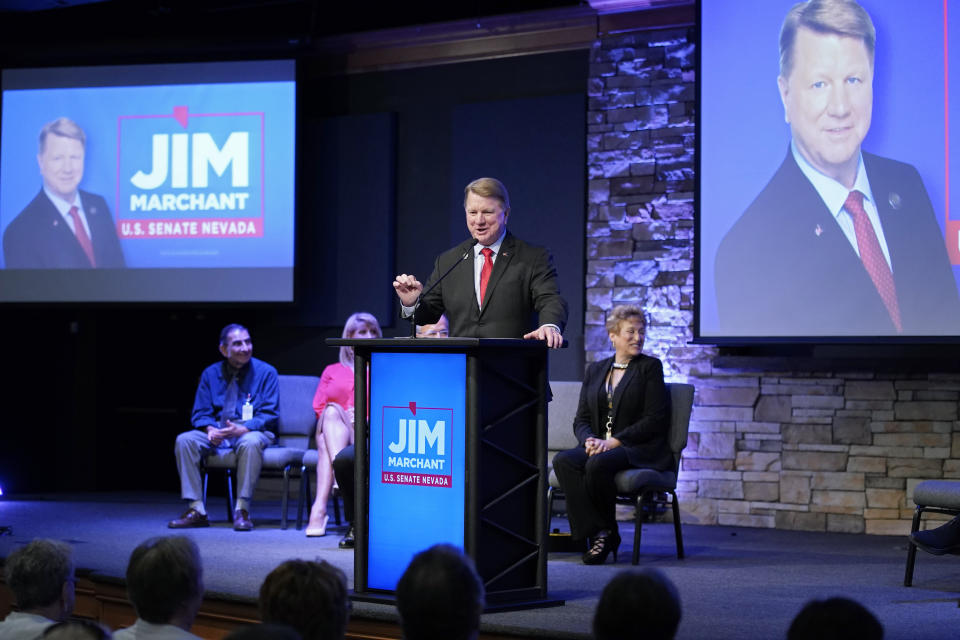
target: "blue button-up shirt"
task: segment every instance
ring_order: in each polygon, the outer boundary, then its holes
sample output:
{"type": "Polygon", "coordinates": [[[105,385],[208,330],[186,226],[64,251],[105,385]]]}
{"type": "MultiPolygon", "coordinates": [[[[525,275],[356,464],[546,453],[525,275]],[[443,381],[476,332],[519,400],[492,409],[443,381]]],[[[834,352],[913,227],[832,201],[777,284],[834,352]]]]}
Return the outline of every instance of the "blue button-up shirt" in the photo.
{"type": "MultiPolygon", "coordinates": [[[[279,386],[277,370],[272,366],[254,357],[241,368],[237,378],[238,384],[237,413],[248,398],[253,406],[253,418],[242,424],[250,430],[277,432],[279,401],[279,386]]],[[[191,422],[195,428],[204,429],[210,426],[220,427],[225,395],[229,379],[228,363],[224,360],[208,367],[203,371],[196,393],[191,422]]]]}

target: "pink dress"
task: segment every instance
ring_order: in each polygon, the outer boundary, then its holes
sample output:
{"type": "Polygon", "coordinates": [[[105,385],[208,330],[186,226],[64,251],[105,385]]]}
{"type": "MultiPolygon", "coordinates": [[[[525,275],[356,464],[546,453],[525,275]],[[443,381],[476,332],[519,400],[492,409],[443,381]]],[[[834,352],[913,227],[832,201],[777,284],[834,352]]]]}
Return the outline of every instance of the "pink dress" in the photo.
{"type": "Polygon", "coordinates": [[[354,407],[354,370],[338,362],[327,366],[323,371],[313,401],[313,407],[318,420],[322,415],[328,404],[333,404],[343,411],[354,407]]]}

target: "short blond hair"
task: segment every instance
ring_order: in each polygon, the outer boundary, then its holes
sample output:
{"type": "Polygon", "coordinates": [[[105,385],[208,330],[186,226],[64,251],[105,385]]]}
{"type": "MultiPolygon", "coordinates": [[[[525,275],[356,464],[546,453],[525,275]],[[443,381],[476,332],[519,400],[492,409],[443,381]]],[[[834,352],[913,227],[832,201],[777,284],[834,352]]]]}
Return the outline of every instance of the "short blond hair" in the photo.
{"type": "Polygon", "coordinates": [[[605,324],[608,333],[613,334],[619,333],[621,323],[626,320],[635,317],[640,318],[641,326],[645,330],[646,320],[643,311],[639,306],[625,304],[614,307],[608,314],[605,324]]]}
{"type": "Polygon", "coordinates": [[[38,144],[38,153],[42,154],[44,152],[46,139],[51,134],[72,139],[78,140],[84,148],[86,139],[84,131],[77,123],[70,119],[65,117],[61,117],[44,125],[40,132],[38,144]]]}
{"type": "Polygon", "coordinates": [[[794,54],[794,46],[797,30],[802,27],[820,34],[831,34],[858,39],[864,43],[871,65],[874,61],[876,34],[875,28],[869,13],[855,0],[808,0],[794,5],[787,14],[781,28],[779,44],[780,52],[780,75],[787,79],[792,70],[794,54]]]}
{"type": "Polygon", "coordinates": [[[464,190],[464,205],[465,207],[467,198],[471,192],[479,196],[497,199],[501,202],[505,211],[510,210],[510,205],[509,196],[506,188],[500,180],[490,177],[481,177],[469,183],[464,190]]]}

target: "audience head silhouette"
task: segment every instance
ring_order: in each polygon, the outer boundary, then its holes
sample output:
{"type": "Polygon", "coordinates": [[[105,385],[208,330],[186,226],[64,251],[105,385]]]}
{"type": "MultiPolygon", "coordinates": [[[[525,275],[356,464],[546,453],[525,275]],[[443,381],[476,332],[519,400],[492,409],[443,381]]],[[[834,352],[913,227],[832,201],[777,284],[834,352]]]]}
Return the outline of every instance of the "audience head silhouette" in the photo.
{"type": "Polygon", "coordinates": [[[404,640],[470,640],[478,636],[480,616],[484,607],[484,588],[471,560],[457,548],[448,544],[437,544],[415,555],[399,581],[396,590],[396,598],[404,640]]]}
{"type": "Polygon", "coordinates": [[[236,630],[227,635],[224,640],[302,640],[300,634],[291,627],[284,625],[262,623],[262,624],[249,625],[236,630]]]}
{"type": "Polygon", "coordinates": [[[346,577],[340,569],[325,561],[290,560],[278,565],[265,579],[259,591],[259,605],[263,623],[287,625],[298,631],[304,640],[340,640],[345,635],[350,606],[347,596],[346,577]]]}
{"type": "Polygon", "coordinates": [[[74,583],[74,565],[71,547],[65,543],[48,539],[36,539],[9,554],[5,563],[5,573],[6,583],[13,593],[20,612],[36,614],[54,621],[66,620],[73,611],[75,598],[74,583]]]}
{"type": "Polygon", "coordinates": [[[126,573],[128,596],[139,618],[153,624],[168,624],[189,630],[202,602],[204,590],[202,564],[198,547],[190,538],[183,536],[152,537],[135,548],[131,554],[126,573]]]}
{"type": "Polygon", "coordinates": [[[43,640],[109,640],[113,637],[110,632],[98,623],[88,620],[71,620],[56,623],[48,627],[39,638],[43,640]]]}
{"type": "Polygon", "coordinates": [[[797,615],[790,626],[787,636],[788,640],[883,640],[883,627],[873,614],[862,605],[853,600],[839,597],[822,600],[811,600],[797,615]]]}
{"type": "Polygon", "coordinates": [[[620,571],[604,588],[594,616],[593,631],[595,640],[630,640],[642,638],[646,640],[668,640],[674,638],[681,618],[681,607],[679,595],[673,583],[662,573],[654,569],[620,571]]]}

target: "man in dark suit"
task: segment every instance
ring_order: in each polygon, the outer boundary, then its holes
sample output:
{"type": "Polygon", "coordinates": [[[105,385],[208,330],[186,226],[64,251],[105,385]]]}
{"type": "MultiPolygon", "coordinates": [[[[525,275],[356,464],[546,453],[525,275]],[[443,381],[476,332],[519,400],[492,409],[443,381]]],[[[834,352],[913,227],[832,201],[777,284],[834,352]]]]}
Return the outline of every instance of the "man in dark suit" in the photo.
{"type": "Polygon", "coordinates": [[[126,266],[110,210],[101,196],[77,189],[84,172],[85,133],[73,120],[62,117],[44,126],[41,131],[37,158],[43,182],[41,191],[6,228],[3,239],[4,259],[6,268],[31,269],[118,268],[126,266]]]}
{"type": "Polygon", "coordinates": [[[779,90],[793,139],[784,162],[772,179],[725,236],[716,256],[715,277],[721,333],[731,336],[814,336],[955,335],[960,333],[960,301],[940,228],[921,178],[912,166],[863,152],[860,146],[871,125],[875,31],[871,18],[855,0],[811,0],[792,7],[781,28],[779,90]]]}
{"type": "Polygon", "coordinates": [[[526,243],[509,233],[506,226],[510,210],[509,197],[503,183],[493,178],[479,178],[466,186],[464,203],[467,225],[472,238],[440,255],[425,288],[413,275],[400,274],[393,283],[403,306],[403,317],[413,314],[418,297],[455,264],[462,261],[474,264],[455,267],[447,278],[421,299],[416,311],[416,324],[434,324],[444,312],[449,319],[450,335],[461,337],[542,339],[552,348],[560,348],[568,312],[567,305],[558,290],[556,269],[549,251],[526,243]]]}

